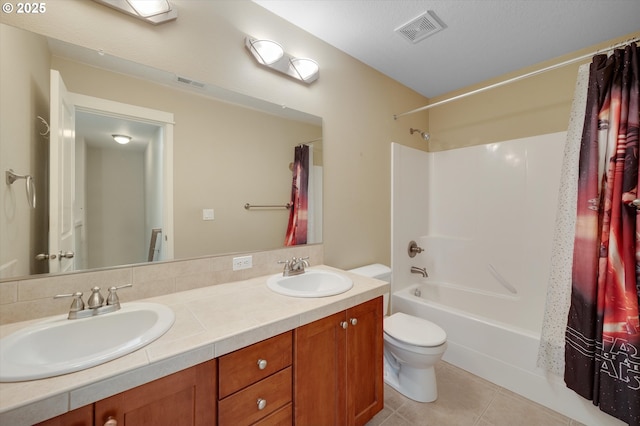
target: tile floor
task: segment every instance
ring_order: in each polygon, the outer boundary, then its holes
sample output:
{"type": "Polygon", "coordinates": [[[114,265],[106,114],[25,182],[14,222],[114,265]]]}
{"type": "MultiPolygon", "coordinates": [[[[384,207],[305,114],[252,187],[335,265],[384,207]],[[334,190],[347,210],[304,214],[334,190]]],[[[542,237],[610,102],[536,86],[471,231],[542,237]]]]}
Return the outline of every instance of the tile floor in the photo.
{"type": "Polygon", "coordinates": [[[445,362],[441,361],[435,366],[438,383],[438,399],[432,403],[418,403],[402,395],[389,386],[385,384],[385,407],[366,426],[518,426],[579,426],[583,424],[558,413],[445,362]]]}

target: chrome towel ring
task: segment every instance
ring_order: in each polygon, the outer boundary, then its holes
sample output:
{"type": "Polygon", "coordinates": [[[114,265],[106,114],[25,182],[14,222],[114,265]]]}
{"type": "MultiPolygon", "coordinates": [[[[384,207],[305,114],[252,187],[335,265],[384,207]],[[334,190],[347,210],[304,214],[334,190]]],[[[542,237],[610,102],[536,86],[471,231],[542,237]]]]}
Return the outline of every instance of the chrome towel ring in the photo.
{"type": "Polygon", "coordinates": [[[35,183],[31,175],[19,175],[15,173],[11,168],[6,173],[6,181],[7,185],[12,185],[16,180],[21,179],[25,179],[27,199],[31,208],[36,208],[36,192],[35,183]]]}

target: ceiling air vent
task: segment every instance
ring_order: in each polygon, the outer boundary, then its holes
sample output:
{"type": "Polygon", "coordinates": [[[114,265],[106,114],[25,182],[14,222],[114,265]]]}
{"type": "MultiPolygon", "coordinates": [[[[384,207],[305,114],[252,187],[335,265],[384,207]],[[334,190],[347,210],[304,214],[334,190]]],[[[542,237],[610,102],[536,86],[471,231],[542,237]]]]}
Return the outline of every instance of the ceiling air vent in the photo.
{"type": "Polygon", "coordinates": [[[415,18],[403,25],[395,29],[395,31],[408,41],[414,44],[444,29],[445,25],[439,20],[433,11],[428,11],[415,18]]]}
{"type": "Polygon", "coordinates": [[[205,84],[200,82],[183,77],[179,76],[176,76],[178,82],[181,83],[189,85],[201,89],[205,87],[205,84]]]}

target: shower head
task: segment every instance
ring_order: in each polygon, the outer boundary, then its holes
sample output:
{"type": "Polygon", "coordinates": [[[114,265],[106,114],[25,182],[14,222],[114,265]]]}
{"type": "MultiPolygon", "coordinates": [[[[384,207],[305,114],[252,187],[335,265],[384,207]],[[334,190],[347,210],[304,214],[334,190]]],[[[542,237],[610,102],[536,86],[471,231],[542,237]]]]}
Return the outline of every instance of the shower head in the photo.
{"type": "Polygon", "coordinates": [[[415,133],[419,133],[423,140],[428,141],[430,138],[430,134],[420,130],[421,129],[418,129],[410,128],[410,134],[412,135],[415,133]]]}

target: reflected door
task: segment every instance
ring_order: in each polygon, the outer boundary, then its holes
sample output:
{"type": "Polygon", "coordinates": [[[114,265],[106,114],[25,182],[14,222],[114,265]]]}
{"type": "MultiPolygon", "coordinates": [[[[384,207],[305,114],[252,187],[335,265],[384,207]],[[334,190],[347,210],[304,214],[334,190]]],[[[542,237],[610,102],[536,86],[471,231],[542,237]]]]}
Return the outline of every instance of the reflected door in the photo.
{"type": "Polygon", "coordinates": [[[50,108],[50,119],[51,125],[49,155],[49,190],[49,269],[50,273],[59,272],[65,272],[74,270],[74,256],[75,248],[73,214],[73,207],[75,188],[75,108],[70,95],[58,71],[51,69],[50,108]]]}

